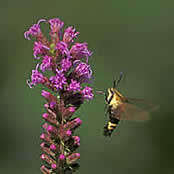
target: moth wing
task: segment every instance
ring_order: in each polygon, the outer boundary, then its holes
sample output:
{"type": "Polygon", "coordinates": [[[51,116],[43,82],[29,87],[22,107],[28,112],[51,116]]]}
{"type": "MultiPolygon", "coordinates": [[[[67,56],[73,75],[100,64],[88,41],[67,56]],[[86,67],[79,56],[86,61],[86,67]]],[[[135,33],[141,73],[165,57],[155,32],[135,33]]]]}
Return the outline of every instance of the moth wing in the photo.
{"type": "Polygon", "coordinates": [[[148,120],[150,119],[150,115],[149,111],[147,111],[133,104],[125,103],[123,104],[123,108],[124,106],[123,111],[121,115],[120,120],[127,120],[142,121],[148,120]]]}
{"type": "Polygon", "coordinates": [[[145,111],[151,112],[156,111],[159,107],[160,106],[156,105],[149,101],[142,99],[130,98],[126,98],[129,104],[132,104],[142,109],[143,110],[147,110],[145,111]]]}

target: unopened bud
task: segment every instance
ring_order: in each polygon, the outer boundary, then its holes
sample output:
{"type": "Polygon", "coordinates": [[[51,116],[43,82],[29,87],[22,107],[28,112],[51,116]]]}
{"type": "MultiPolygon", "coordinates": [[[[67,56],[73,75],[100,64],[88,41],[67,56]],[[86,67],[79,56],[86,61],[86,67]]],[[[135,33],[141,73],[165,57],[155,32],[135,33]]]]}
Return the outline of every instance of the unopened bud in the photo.
{"type": "Polygon", "coordinates": [[[65,155],[64,154],[60,154],[59,158],[60,160],[64,160],[65,159],[65,155]]]}
{"type": "Polygon", "coordinates": [[[51,144],[50,147],[50,149],[55,151],[57,149],[55,144],[51,144]]]}
{"type": "Polygon", "coordinates": [[[40,168],[41,172],[44,174],[51,174],[52,172],[52,170],[47,168],[46,166],[42,165],[40,168]]]}
{"type": "Polygon", "coordinates": [[[74,153],[70,155],[67,157],[67,163],[70,164],[71,164],[77,161],[80,157],[80,153],[74,153]]]}

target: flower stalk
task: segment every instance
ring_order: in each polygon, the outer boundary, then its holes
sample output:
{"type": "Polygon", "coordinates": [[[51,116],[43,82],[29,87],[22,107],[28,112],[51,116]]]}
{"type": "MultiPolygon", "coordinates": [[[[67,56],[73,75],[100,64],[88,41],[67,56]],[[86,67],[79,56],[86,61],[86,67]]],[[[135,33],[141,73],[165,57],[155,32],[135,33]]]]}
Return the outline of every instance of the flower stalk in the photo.
{"type": "Polygon", "coordinates": [[[39,168],[43,174],[58,174],[73,173],[79,166],[77,162],[80,157],[80,153],[76,152],[77,149],[80,145],[80,137],[75,135],[74,136],[74,131],[82,124],[82,120],[78,117],[73,117],[74,114],[84,102],[85,100],[90,101],[93,97],[92,88],[86,85],[90,83],[92,76],[92,72],[91,67],[88,63],[88,58],[93,54],[88,50],[87,43],[74,43],[74,40],[79,33],[71,26],[67,28],[63,31],[63,27],[64,23],[58,18],[47,20],[41,19],[24,33],[24,37],[29,40],[33,37],[35,38],[33,49],[33,55],[37,62],[36,69],[32,70],[31,81],[27,80],[28,87],[33,88],[39,84],[43,85],[48,90],[42,90],[41,95],[45,98],[46,102],[44,105],[46,112],[42,114],[42,118],[46,121],[43,125],[44,133],[40,134],[40,139],[43,141],[40,146],[44,153],[39,157],[46,163],[39,168]],[[43,34],[40,26],[41,22],[45,22],[50,26],[50,30],[49,34],[51,39],[47,39],[43,34]]]}

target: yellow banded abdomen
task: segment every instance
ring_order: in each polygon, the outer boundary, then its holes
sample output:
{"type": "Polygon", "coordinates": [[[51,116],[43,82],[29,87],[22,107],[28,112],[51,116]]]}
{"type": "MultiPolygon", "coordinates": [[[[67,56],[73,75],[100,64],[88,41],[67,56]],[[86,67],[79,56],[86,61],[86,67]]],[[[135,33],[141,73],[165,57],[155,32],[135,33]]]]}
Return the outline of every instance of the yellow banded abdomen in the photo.
{"type": "Polygon", "coordinates": [[[116,123],[112,123],[110,120],[108,123],[107,129],[110,130],[112,130],[116,128],[117,126],[117,124],[116,123]]]}

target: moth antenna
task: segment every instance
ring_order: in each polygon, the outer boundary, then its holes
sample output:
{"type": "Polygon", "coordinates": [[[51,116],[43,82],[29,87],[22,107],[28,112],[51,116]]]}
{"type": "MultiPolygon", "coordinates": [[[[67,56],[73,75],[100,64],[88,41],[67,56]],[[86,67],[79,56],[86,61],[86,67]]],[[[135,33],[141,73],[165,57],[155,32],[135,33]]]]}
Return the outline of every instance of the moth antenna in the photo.
{"type": "Polygon", "coordinates": [[[123,72],[120,72],[120,76],[118,80],[116,81],[115,79],[113,82],[113,87],[116,88],[122,79],[123,75],[123,72]]]}

